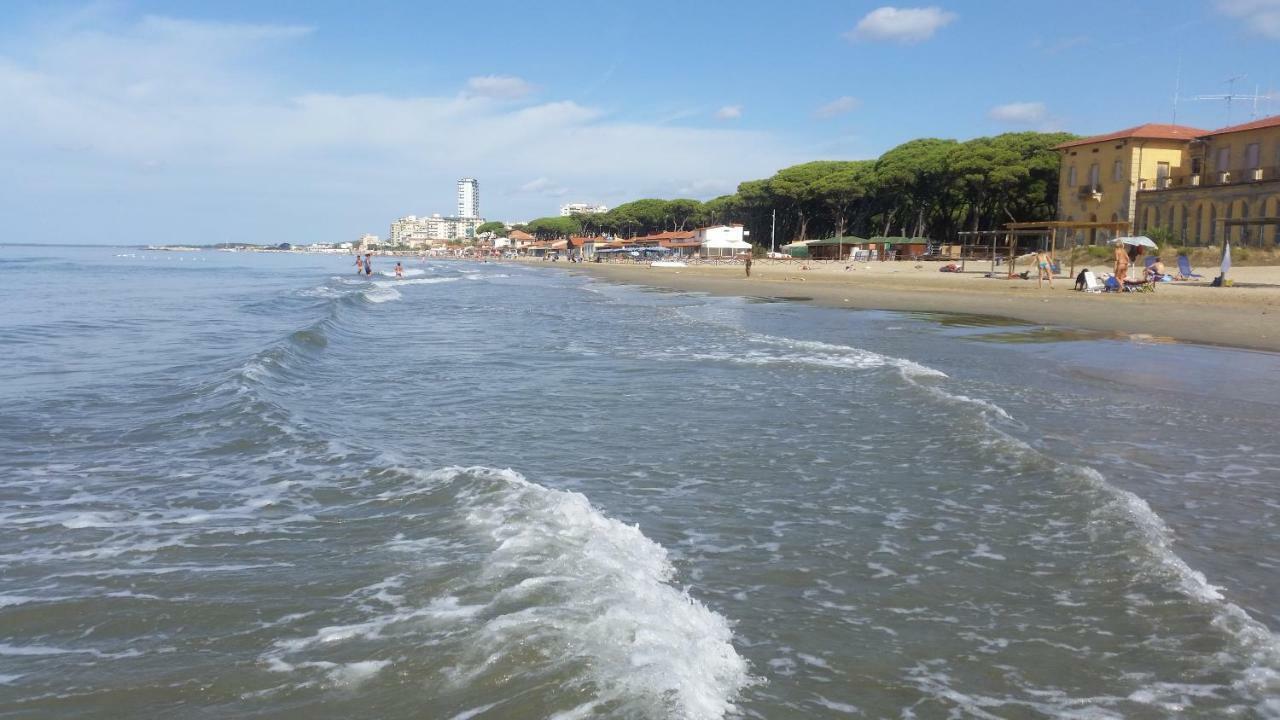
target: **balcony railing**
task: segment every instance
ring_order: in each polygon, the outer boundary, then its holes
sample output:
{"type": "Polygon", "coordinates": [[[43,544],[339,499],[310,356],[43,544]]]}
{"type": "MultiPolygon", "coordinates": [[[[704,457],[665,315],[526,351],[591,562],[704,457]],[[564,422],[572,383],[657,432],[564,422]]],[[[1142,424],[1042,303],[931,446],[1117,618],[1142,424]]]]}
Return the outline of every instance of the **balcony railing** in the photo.
{"type": "Polygon", "coordinates": [[[1280,166],[1226,170],[1178,175],[1165,178],[1162,185],[1161,178],[1139,180],[1139,191],[1147,191],[1173,189],[1189,187],[1202,187],[1244,184],[1255,182],[1280,180],[1280,166]]]}
{"type": "Polygon", "coordinates": [[[1094,199],[1100,199],[1102,194],[1102,186],[1099,184],[1085,184],[1078,187],[1078,196],[1083,199],[1093,198],[1094,199]]]}

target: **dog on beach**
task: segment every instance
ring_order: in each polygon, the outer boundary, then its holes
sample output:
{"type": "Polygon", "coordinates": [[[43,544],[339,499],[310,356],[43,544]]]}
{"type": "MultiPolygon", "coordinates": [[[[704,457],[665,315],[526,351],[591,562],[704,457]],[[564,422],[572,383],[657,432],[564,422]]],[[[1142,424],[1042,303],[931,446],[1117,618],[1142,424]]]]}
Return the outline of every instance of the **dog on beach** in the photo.
{"type": "Polygon", "coordinates": [[[1075,282],[1075,290],[1080,291],[1084,290],[1086,287],[1086,273],[1090,270],[1084,267],[1076,277],[1075,282]]]}

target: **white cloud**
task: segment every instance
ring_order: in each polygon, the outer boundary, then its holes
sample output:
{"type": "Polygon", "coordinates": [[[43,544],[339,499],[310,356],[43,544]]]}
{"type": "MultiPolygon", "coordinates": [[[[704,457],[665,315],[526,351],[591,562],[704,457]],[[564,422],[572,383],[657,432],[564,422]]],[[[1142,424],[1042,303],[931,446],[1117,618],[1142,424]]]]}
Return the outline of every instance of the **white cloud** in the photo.
{"type": "Polygon", "coordinates": [[[1280,40],[1280,0],[1217,0],[1216,5],[1218,11],[1228,16],[1242,20],[1251,32],[1268,38],[1280,40]]]}
{"type": "Polygon", "coordinates": [[[919,8],[899,8],[891,6],[885,6],[873,10],[861,19],[853,30],[845,34],[850,40],[889,41],[904,43],[914,43],[929,39],[941,28],[951,23],[957,18],[956,14],[934,6],[919,8]]]}
{"type": "Polygon", "coordinates": [[[743,109],[741,105],[728,105],[720,108],[714,114],[714,118],[721,120],[728,120],[737,119],[741,117],[743,109]]]}
{"type": "Polygon", "coordinates": [[[842,96],[834,100],[819,107],[815,112],[816,117],[827,119],[845,114],[854,110],[860,105],[860,101],[850,96],[842,96]]]}
{"type": "Polygon", "coordinates": [[[557,197],[563,196],[568,193],[568,189],[545,177],[539,177],[520,186],[517,190],[518,193],[557,197]]]}
{"type": "Polygon", "coordinates": [[[535,87],[523,79],[515,76],[505,75],[489,75],[468,78],[467,89],[468,94],[479,97],[486,97],[498,99],[519,99],[534,93],[535,87]]]}
{"type": "Polygon", "coordinates": [[[1043,123],[1048,119],[1047,108],[1043,102],[1014,102],[993,107],[988,113],[989,118],[998,122],[1019,125],[1038,125],[1043,123]]]}
{"type": "Polygon", "coordinates": [[[198,23],[151,18],[113,27],[27,33],[32,42],[21,56],[0,49],[0,185],[0,216],[16,235],[44,233],[49,215],[75,208],[80,215],[97,217],[90,237],[100,242],[159,242],[171,226],[190,228],[189,242],[210,242],[232,237],[297,242],[347,239],[366,231],[385,233],[388,221],[400,215],[451,211],[456,178],[471,175],[481,180],[482,212],[497,218],[550,214],[557,194],[599,198],[608,203],[705,186],[708,196],[730,183],[763,176],[806,157],[804,149],[764,132],[627,121],[595,107],[561,99],[514,107],[499,97],[475,95],[471,82],[429,94],[337,93],[300,84],[313,80],[280,74],[290,63],[273,61],[309,32],[306,28],[198,23]],[[726,183],[706,184],[708,167],[726,183]]]}

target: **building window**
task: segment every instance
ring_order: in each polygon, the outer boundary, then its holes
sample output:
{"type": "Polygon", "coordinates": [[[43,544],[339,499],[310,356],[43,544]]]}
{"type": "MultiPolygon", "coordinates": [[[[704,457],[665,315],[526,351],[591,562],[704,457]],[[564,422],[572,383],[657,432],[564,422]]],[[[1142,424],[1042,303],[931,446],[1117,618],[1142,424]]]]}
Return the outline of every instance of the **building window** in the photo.
{"type": "Polygon", "coordinates": [[[1075,165],[1071,165],[1068,170],[1068,182],[1067,184],[1071,187],[1075,187],[1077,184],[1077,173],[1075,165]]]}
{"type": "Polygon", "coordinates": [[[1090,166],[1089,175],[1089,185],[1097,189],[1100,183],[1100,169],[1098,163],[1094,163],[1090,166]]]}
{"type": "Polygon", "coordinates": [[[1261,156],[1259,143],[1251,143],[1246,146],[1246,169],[1254,169],[1260,167],[1261,156]]]}
{"type": "Polygon", "coordinates": [[[1230,151],[1230,147],[1220,147],[1217,152],[1217,157],[1215,167],[1217,172],[1229,172],[1230,151]]]}
{"type": "Polygon", "coordinates": [[[1113,162],[1113,181],[1120,182],[1123,178],[1123,162],[1118,159],[1113,162]]]}
{"type": "Polygon", "coordinates": [[[1216,241],[1216,231],[1217,209],[1215,204],[1210,204],[1208,234],[1208,244],[1213,245],[1216,241]]]}
{"type": "Polygon", "coordinates": [[[1202,232],[1203,208],[1203,203],[1200,203],[1196,206],[1194,226],[1194,236],[1197,242],[1197,245],[1202,232]]]}

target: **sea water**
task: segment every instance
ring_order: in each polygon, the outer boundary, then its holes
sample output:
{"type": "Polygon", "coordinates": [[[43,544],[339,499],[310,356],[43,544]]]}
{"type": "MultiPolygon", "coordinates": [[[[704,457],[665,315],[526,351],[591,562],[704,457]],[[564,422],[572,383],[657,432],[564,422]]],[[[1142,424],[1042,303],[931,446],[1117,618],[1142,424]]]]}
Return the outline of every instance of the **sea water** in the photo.
{"type": "Polygon", "coordinates": [[[2,717],[592,718],[1280,717],[1280,438],[1280,358],[1272,354],[1113,338],[976,318],[831,310],[768,298],[721,298],[610,285],[559,268],[407,259],[403,281],[378,257],[375,279],[358,278],[348,256],[9,246],[0,261],[0,709],[2,717]]]}

